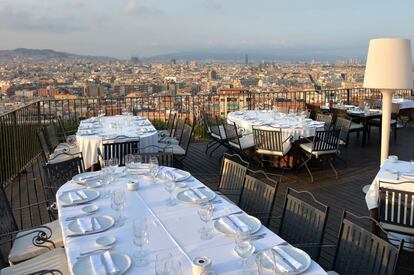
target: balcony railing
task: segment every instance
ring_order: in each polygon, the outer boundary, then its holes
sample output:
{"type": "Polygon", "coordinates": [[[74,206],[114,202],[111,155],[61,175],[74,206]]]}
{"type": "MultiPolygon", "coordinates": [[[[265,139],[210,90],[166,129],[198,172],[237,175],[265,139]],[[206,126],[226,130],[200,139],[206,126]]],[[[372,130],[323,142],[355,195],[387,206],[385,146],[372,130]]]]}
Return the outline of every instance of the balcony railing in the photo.
{"type": "MultiPolygon", "coordinates": [[[[352,89],[339,89],[316,91],[300,91],[272,93],[217,94],[207,95],[193,95],[159,96],[155,95],[140,97],[94,98],[86,98],[62,100],[41,100],[0,116],[0,183],[5,185],[23,170],[30,161],[39,154],[41,150],[37,141],[36,131],[37,127],[60,116],[66,121],[76,121],[80,119],[98,115],[102,110],[110,114],[119,114],[124,109],[128,111],[132,110],[138,115],[145,116],[152,120],[166,120],[170,111],[176,111],[179,115],[191,118],[198,117],[202,111],[216,115],[225,117],[227,113],[245,108],[253,109],[257,107],[269,109],[273,106],[296,108],[305,107],[305,103],[316,104],[323,104],[328,100],[350,104],[356,104],[366,99],[381,99],[381,93],[377,90],[354,88],[352,89]]],[[[402,90],[395,93],[399,97],[413,96],[413,90],[402,90]]]]}

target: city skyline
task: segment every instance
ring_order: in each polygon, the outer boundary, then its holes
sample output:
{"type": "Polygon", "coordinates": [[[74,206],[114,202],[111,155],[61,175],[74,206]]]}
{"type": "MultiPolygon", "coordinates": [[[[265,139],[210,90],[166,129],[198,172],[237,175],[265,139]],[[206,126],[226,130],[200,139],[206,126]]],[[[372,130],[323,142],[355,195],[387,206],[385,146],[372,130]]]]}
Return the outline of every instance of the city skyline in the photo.
{"type": "Polygon", "coordinates": [[[98,55],[122,58],[133,56],[145,57],[181,52],[214,53],[258,53],[276,55],[317,57],[321,54],[327,56],[347,58],[365,58],[369,39],[380,37],[397,37],[414,38],[414,30],[410,28],[411,16],[414,11],[414,3],[410,1],[399,1],[398,6],[387,1],[347,1],[347,6],[331,1],[300,1],[287,3],[282,1],[259,1],[255,2],[230,0],[226,1],[210,0],[185,1],[145,0],[103,1],[93,0],[89,1],[75,0],[58,1],[0,0],[0,37],[3,37],[0,49],[29,48],[45,48],[85,55],[98,55]]]}

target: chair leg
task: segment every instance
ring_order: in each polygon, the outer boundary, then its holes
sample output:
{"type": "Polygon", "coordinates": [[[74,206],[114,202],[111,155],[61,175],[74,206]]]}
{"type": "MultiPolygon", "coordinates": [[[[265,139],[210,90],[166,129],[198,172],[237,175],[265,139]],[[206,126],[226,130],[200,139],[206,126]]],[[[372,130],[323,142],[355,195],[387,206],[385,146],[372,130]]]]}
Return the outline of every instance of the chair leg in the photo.
{"type": "Polygon", "coordinates": [[[397,139],[397,124],[396,122],[393,128],[394,128],[394,141],[398,140],[397,139]]]}
{"type": "Polygon", "coordinates": [[[311,183],[315,182],[314,181],[313,176],[307,163],[312,159],[312,156],[308,156],[308,158],[306,161],[303,157],[302,160],[303,158],[303,163],[299,165],[298,169],[299,169],[304,166],[305,166],[306,170],[307,168],[308,174],[309,174],[311,179],[311,183]]]}
{"type": "Polygon", "coordinates": [[[206,153],[207,155],[208,150],[215,144],[218,142],[215,140],[211,140],[211,142],[210,140],[206,146],[205,154],[206,153]]]}
{"type": "Polygon", "coordinates": [[[332,158],[328,158],[328,162],[330,166],[334,172],[336,176],[336,180],[338,177],[338,175],[337,171],[334,166],[331,159],[332,158]]]}
{"type": "MultiPolygon", "coordinates": [[[[218,142],[217,141],[217,146],[211,151],[210,152],[209,156],[211,157],[214,151],[215,152],[222,144],[218,142]]],[[[212,148],[215,146],[210,147],[212,148]]]]}

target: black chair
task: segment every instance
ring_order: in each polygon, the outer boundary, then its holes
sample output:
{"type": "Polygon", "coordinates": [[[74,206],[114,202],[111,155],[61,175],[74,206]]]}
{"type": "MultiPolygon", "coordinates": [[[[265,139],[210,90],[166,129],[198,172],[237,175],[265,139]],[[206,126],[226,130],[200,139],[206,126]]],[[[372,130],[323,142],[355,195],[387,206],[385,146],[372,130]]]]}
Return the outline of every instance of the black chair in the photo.
{"type": "Polygon", "coordinates": [[[347,146],[349,142],[349,133],[352,122],[350,119],[345,118],[341,117],[337,117],[334,124],[334,129],[340,130],[340,145],[347,146]]]}
{"type": "MultiPolygon", "coordinates": [[[[390,124],[394,134],[394,140],[398,139],[397,138],[398,121],[399,117],[400,108],[400,104],[396,103],[392,103],[391,119],[390,124]]],[[[382,118],[373,118],[368,121],[368,136],[370,136],[371,131],[371,127],[378,127],[381,131],[382,127],[382,118]]]]}
{"type": "Polygon", "coordinates": [[[294,246],[301,248],[309,254],[313,260],[318,261],[319,256],[328,213],[329,207],[316,200],[312,193],[305,191],[297,191],[288,187],[286,195],[282,214],[279,228],[278,235],[294,246]]]}
{"type": "Polygon", "coordinates": [[[306,139],[310,142],[300,144],[300,147],[304,153],[305,157],[307,157],[299,167],[305,166],[309,174],[311,179],[311,184],[314,181],[313,176],[309,167],[308,162],[314,157],[317,159],[323,159],[327,161],[331,167],[335,174],[337,179],[338,174],[334,166],[332,161],[339,153],[340,131],[342,130],[336,129],[332,129],[334,130],[317,131],[312,141],[308,139],[306,139]]]}
{"type": "Polygon", "coordinates": [[[49,162],[44,165],[43,168],[45,176],[45,182],[44,187],[46,195],[52,211],[55,207],[53,203],[55,201],[56,195],[57,190],[64,184],[70,180],[76,175],[85,171],[84,163],[82,153],[74,154],[64,152],[54,156],[49,162]]]}
{"type": "Polygon", "coordinates": [[[173,132],[174,125],[176,116],[176,113],[170,111],[169,117],[167,123],[167,128],[164,130],[159,130],[158,133],[161,138],[165,137],[169,137],[172,136],[173,132]]]}
{"type": "MultiPolygon", "coordinates": [[[[57,247],[63,246],[61,230],[57,221],[52,222],[39,226],[24,230],[19,230],[7,197],[2,187],[0,187],[0,263],[1,267],[6,267],[8,262],[14,264],[27,260],[47,252],[57,247]]],[[[26,207],[34,207],[30,205],[26,207]]]]}
{"type": "MultiPolygon", "coordinates": [[[[400,190],[402,185],[409,186],[414,184],[412,181],[408,181],[395,183],[393,182],[379,181],[379,190],[378,213],[378,220],[382,228],[389,232],[388,238],[391,240],[397,238],[394,233],[406,235],[410,236],[414,236],[414,192],[400,190]]],[[[404,243],[412,248],[413,243],[406,240],[404,243]]]]}
{"type": "Polygon", "coordinates": [[[101,161],[105,161],[113,158],[117,158],[119,166],[125,166],[125,156],[134,153],[139,152],[140,145],[139,140],[132,140],[125,136],[118,136],[113,139],[109,140],[104,140],[102,144],[103,150],[98,147],[97,151],[98,157],[101,161]]]}
{"type": "MultiPolygon", "coordinates": [[[[57,119],[59,127],[65,141],[70,144],[77,140],[75,135],[77,131],[77,127],[76,129],[74,126],[72,130],[68,130],[65,126],[65,124],[62,117],[58,115],[57,119]]],[[[71,124],[78,126],[80,122],[76,122],[76,123],[72,121],[73,123],[71,124]]]]}
{"type": "Polygon", "coordinates": [[[172,135],[167,137],[161,138],[159,142],[169,144],[179,144],[181,141],[181,137],[182,139],[184,129],[187,122],[187,118],[183,119],[182,118],[178,118],[176,124],[175,123],[175,128],[172,135]]]}
{"type": "Polygon", "coordinates": [[[325,123],[324,125],[324,129],[327,130],[329,130],[331,127],[333,118],[331,114],[316,113],[316,121],[321,121],[325,123]]]}
{"type": "Polygon", "coordinates": [[[225,196],[233,202],[237,204],[239,203],[244,183],[245,178],[249,165],[249,163],[243,160],[240,155],[236,154],[232,155],[228,154],[224,154],[220,172],[219,184],[217,190],[221,194],[225,196]]]}
{"type": "Polygon", "coordinates": [[[271,220],[271,216],[276,195],[278,187],[278,181],[272,179],[264,172],[260,170],[256,171],[248,170],[245,179],[239,203],[239,207],[244,210],[247,214],[252,215],[256,217],[261,221],[263,225],[268,226],[271,220]]]}
{"type": "Polygon", "coordinates": [[[44,162],[47,162],[51,153],[50,149],[47,142],[43,129],[42,130],[41,128],[37,130],[36,133],[38,139],[39,145],[42,151],[42,154],[44,162]]]}
{"type": "Polygon", "coordinates": [[[209,149],[213,149],[210,152],[209,156],[212,156],[213,152],[214,152],[219,148],[222,146],[225,146],[226,138],[226,134],[221,119],[218,118],[207,114],[204,116],[206,116],[205,123],[207,124],[207,128],[209,132],[210,136],[214,142],[211,142],[207,144],[205,153],[207,154],[209,149]]]}
{"type": "Polygon", "coordinates": [[[339,274],[370,275],[385,274],[390,275],[395,274],[397,267],[402,244],[396,247],[355,223],[365,220],[372,221],[379,225],[377,221],[369,217],[363,217],[357,216],[349,212],[344,211],[343,214],[335,256],[333,264],[333,270],[339,274]]]}
{"type": "Polygon", "coordinates": [[[230,123],[227,123],[223,120],[221,120],[221,125],[220,129],[223,129],[224,134],[222,134],[222,141],[225,146],[239,154],[243,155],[246,157],[248,157],[246,153],[244,151],[250,147],[244,146],[246,145],[241,142],[242,135],[243,137],[244,129],[242,128],[238,128],[236,124],[234,122],[230,123]]]}
{"type": "Polygon", "coordinates": [[[172,148],[166,147],[161,147],[154,145],[150,145],[140,149],[140,152],[137,154],[141,156],[141,161],[144,163],[148,163],[151,157],[157,157],[159,166],[163,166],[174,167],[174,160],[172,148]]]}

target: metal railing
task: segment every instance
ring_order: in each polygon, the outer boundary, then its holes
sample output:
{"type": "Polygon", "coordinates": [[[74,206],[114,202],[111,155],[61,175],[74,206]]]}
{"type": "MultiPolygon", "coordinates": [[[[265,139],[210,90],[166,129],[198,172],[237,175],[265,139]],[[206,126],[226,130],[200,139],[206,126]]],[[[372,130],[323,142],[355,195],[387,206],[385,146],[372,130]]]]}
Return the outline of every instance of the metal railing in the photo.
{"type": "MultiPolygon", "coordinates": [[[[305,108],[306,104],[323,104],[327,101],[342,102],[346,104],[357,104],[361,101],[368,99],[381,99],[381,93],[377,90],[357,88],[341,89],[300,91],[265,93],[219,94],[199,95],[187,95],[165,96],[154,95],[139,97],[95,98],[85,98],[61,100],[42,100],[7,113],[0,116],[0,183],[4,185],[24,168],[27,163],[40,153],[40,148],[37,141],[36,131],[37,127],[60,116],[66,121],[77,121],[81,119],[96,116],[103,111],[110,115],[121,114],[123,110],[132,111],[137,115],[145,116],[151,120],[160,120],[165,121],[168,117],[170,111],[175,111],[180,115],[192,119],[199,116],[203,111],[211,114],[225,117],[229,111],[230,112],[246,108],[251,109],[258,107],[269,109],[273,106],[292,108],[305,108]]],[[[413,92],[409,90],[396,91],[396,96],[401,97],[413,96],[413,92]]]]}

